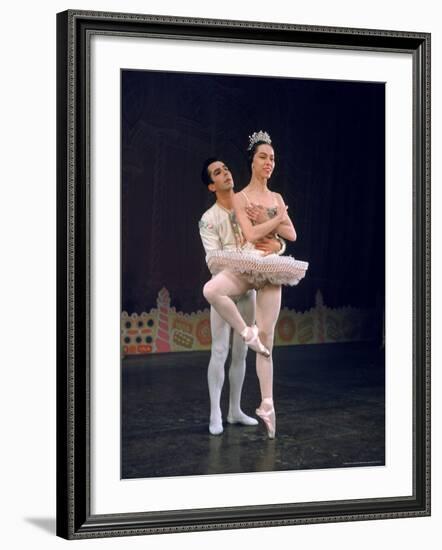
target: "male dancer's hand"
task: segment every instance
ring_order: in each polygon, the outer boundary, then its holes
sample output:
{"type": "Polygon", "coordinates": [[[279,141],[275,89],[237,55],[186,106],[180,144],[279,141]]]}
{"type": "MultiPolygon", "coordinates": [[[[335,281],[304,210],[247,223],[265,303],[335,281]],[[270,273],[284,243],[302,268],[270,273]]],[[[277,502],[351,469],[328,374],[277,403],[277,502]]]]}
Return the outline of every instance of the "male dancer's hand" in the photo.
{"type": "Polygon", "coordinates": [[[281,244],[279,240],[272,236],[268,236],[261,239],[255,243],[255,248],[259,250],[264,252],[264,255],[268,255],[274,253],[278,253],[281,249],[281,244]]]}

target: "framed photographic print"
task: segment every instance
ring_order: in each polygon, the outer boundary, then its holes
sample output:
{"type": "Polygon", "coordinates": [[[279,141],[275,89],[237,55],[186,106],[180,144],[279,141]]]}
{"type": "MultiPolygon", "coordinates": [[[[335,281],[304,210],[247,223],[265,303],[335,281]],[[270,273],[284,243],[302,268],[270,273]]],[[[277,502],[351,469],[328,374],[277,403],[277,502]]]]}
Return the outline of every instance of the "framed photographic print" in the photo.
{"type": "Polygon", "coordinates": [[[57,415],[57,534],[68,539],[421,516],[430,515],[430,42],[428,33],[322,27],[68,10],[57,15],[57,253],[57,415]]]}

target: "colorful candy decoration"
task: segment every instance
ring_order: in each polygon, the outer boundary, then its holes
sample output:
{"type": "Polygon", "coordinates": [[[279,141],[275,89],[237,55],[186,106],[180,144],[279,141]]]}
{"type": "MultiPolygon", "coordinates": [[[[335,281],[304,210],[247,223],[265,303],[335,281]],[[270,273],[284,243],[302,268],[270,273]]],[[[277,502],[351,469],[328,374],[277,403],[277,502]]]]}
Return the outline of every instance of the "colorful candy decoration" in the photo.
{"type": "Polygon", "coordinates": [[[296,324],[292,316],[286,314],[280,317],[277,324],[277,334],[280,340],[284,342],[292,342],[296,332],[296,324]]]}
{"type": "Polygon", "coordinates": [[[159,314],[159,325],[156,343],[156,351],[160,353],[163,352],[171,352],[169,337],[170,339],[169,328],[169,317],[170,299],[170,295],[166,288],[162,288],[159,293],[157,300],[157,306],[159,314]]]}
{"type": "MultiPolygon", "coordinates": [[[[158,293],[157,308],[141,314],[122,312],[121,319],[121,347],[123,356],[158,353],[210,350],[211,339],[209,309],[189,314],[178,312],[171,305],[171,298],[167,289],[163,288],[158,293]]],[[[372,328],[375,311],[346,307],[332,309],[324,305],[322,293],[318,290],[315,296],[315,306],[308,311],[298,312],[285,308],[281,310],[275,333],[275,345],[278,346],[373,340],[372,328]]]]}
{"type": "Polygon", "coordinates": [[[211,346],[211,335],[210,322],[209,318],[205,318],[198,322],[196,329],[196,336],[198,341],[200,345],[205,346],[211,346]]]}
{"type": "Polygon", "coordinates": [[[121,342],[123,355],[145,354],[153,352],[153,344],[156,333],[156,315],[152,315],[145,313],[139,316],[135,313],[129,316],[127,312],[123,312],[121,319],[121,342]]]}

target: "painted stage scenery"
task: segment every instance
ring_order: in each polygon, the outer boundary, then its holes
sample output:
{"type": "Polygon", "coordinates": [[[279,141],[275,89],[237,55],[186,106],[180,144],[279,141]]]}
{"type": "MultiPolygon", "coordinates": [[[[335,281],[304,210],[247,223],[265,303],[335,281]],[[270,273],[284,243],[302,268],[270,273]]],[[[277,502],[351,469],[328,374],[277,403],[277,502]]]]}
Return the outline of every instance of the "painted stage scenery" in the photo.
{"type": "Polygon", "coordinates": [[[121,475],[123,479],[354,467],[381,467],[385,465],[385,350],[384,327],[385,287],[385,90],[384,83],[314,80],[248,75],[230,75],[121,70],[121,402],[121,475]]]}

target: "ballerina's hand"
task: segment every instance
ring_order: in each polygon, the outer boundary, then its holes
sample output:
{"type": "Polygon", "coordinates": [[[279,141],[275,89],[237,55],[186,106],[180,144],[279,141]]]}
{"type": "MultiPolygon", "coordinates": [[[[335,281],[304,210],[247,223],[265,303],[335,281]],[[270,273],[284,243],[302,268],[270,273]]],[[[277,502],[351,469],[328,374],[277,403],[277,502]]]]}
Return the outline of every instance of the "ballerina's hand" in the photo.
{"type": "Polygon", "coordinates": [[[282,207],[278,207],[277,211],[277,215],[276,215],[280,220],[281,221],[284,219],[288,209],[288,207],[289,206],[285,205],[282,207]]]}
{"type": "Polygon", "coordinates": [[[266,210],[263,206],[252,203],[247,205],[245,209],[248,217],[252,222],[259,224],[265,222],[268,218],[266,210]]]}

